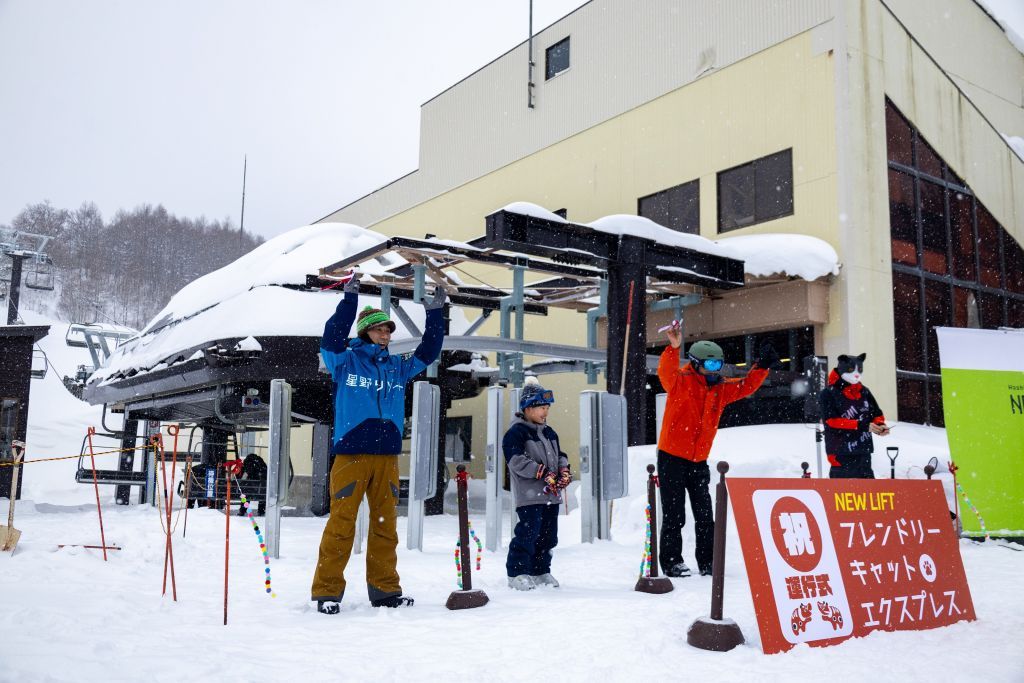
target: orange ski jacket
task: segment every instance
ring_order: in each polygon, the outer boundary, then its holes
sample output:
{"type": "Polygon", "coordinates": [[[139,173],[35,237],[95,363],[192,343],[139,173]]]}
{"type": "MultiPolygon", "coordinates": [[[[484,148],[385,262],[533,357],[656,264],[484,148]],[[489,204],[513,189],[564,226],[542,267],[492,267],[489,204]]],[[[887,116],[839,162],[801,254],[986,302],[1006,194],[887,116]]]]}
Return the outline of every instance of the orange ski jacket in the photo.
{"type": "Polygon", "coordinates": [[[663,387],[668,393],[663,423],[657,447],[671,455],[699,463],[707,459],[725,406],[754,393],[766,379],[768,371],[755,365],[743,379],[724,378],[717,384],[709,385],[701,374],[689,363],[679,368],[680,350],[669,345],[660,357],[658,376],[663,387]]]}

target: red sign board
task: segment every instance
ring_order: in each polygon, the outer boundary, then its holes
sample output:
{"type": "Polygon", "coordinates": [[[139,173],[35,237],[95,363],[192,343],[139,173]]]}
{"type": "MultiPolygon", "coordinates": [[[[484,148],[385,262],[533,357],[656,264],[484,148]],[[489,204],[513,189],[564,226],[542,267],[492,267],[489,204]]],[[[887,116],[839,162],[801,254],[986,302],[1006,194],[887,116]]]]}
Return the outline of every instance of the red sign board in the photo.
{"type": "Polygon", "coordinates": [[[765,653],[783,652],[802,642],[817,646],[830,645],[877,630],[924,630],[975,618],[974,608],[941,484],[936,481],[896,480],[756,479],[726,478],[765,653]]]}

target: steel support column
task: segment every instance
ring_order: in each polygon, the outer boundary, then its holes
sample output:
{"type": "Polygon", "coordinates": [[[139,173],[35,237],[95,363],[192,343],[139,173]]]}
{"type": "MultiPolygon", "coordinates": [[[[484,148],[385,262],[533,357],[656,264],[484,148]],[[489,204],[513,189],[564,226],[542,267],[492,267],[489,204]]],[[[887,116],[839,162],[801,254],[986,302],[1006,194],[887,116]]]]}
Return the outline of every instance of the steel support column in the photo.
{"type": "Polygon", "coordinates": [[[609,393],[625,395],[628,405],[628,423],[629,445],[640,445],[645,441],[646,401],[646,275],[645,256],[646,240],[629,236],[622,236],[617,260],[609,270],[608,358],[606,386],[609,393]],[[621,388],[623,362],[626,368],[624,384],[621,388]],[[631,307],[629,297],[632,283],[633,295],[631,307]],[[627,328],[630,335],[626,339],[627,328]]]}

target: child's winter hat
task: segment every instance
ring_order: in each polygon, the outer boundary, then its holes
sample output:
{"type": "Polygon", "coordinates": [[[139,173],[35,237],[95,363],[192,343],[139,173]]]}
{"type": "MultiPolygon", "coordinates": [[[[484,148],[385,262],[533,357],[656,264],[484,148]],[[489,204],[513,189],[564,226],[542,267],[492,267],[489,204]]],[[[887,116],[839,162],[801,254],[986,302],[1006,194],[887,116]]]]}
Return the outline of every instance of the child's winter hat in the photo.
{"type": "Polygon", "coordinates": [[[358,314],[357,325],[357,333],[360,338],[367,339],[365,332],[369,329],[378,325],[384,324],[388,324],[392,333],[396,331],[396,326],[389,316],[379,309],[376,309],[371,306],[367,306],[358,314]]]}
{"type": "Polygon", "coordinates": [[[530,376],[526,379],[520,395],[520,412],[531,406],[544,405],[550,405],[554,403],[553,392],[542,387],[536,377],[530,376]]]}

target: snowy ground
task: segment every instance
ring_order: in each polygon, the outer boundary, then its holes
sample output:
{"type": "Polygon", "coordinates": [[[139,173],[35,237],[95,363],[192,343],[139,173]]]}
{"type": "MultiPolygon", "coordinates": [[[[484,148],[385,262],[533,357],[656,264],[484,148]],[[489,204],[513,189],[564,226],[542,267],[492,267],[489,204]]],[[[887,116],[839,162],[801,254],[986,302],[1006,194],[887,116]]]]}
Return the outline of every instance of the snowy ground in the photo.
{"type": "MultiPolygon", "coordinates": [[[[165,681],[221,679],[300,680],[430,680],[459,674],[473,681],[551,679],[573,681],[693,678],[704,680],[909,680],[1024,681],[1024,592],[1019,590],[1024,554],[990,544],[960,543],[979,621],[926,632],[877,633],[830,648],[800,647],[786,654],[763,656],[735,528],[730,521],[724,614],[739,623],[748,643],[726,654],[695,650],[684,642],[687,625],[710,610],[710,578],[675,579],[676,591],[659,597],[634,592],[643,538],[643,470],[654,459],[651,446],[631,449],[632,496],[615,504],[612,541],[581,544],[579,510],[560,518],[560,541],[552,568],[564,587],[519,594],[505,588],[504,553],[484,553],[483,569],[473,580],[492,600],[481,609],[450,613],[443,604],[455,585],[452,553],[458,531],[453,515],[426,518],[424,552],[405,550],[405,518],[400,519],[399,567],[405,590],[418,601],[412,610],[371,609],[363,589],[363,556],[354,556],[347,573],[350,587],[340,616],[318,615],[307,600],[323,519],[283,518],[280,560],[270,560],[276,600],[263,591],[263,566],[253,531],[246,518],[231,518],[230,625],[223,627],[224,516],[212,510],[194,510],[175,521],[174,549],[179,601],[161,595],[164,538],[157,510],[145,506],[115,507],[110,489],[101,492],[107,541],[121,546],[106,563],[98,551],[56,547],[60,544],[98,544],[99,536],[93,489],[73,483],[74,460],[27,466],[25,499],[18,504],[15,526],[24,532],[16,554],[0,556],[0,681],[165,681]]],[[[799,424],[722,430],[712,459],[728,459],[736,476],[797,476],[801,459],[814,463],[813,431],[799,424]]],[[[29,457],[77,452],[82,433],[99,415],[61,396],[49,379],[33,386],[29,457]]],[[[897,476],[922,478],[920,468],[932,454],[946,462],[944,431],[902,424],[884,444],[902,447],[897,476]]],[[[877,474],[888,477],[889,463],[881,453],[875,460],[877,474]]],[[[684,536],[687,559],[692,561],[692,529],[684,536]]],[[[483,515],[473,515],[474,527],[483,532],[483,515]]]]}

